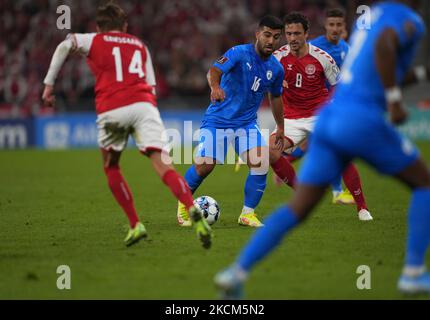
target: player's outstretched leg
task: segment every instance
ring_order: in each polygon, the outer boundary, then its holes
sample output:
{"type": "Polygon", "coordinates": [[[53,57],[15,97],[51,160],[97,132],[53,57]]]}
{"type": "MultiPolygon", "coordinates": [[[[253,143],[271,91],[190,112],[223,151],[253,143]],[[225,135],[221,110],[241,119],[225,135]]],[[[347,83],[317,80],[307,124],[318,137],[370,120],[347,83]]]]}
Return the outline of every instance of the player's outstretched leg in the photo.
{"type": "Polygon", "coordinates": [[[272,213],[264,222],[264,227],[257,230],[251,239],[239,255],[234,264],[216,275],[214,280],[217,288],[222,299],[240,299],[243,295],[243,285],[249,272],[255,264],[261,260],[276,248],[287,233],[291,231],[295,226],[309,214],[313,207],[317,204],[324,194],[325,187],[305,186],[299,185],[290,204],[281,207],[272,213]]]}
{"type": "Polygon", "coordinates": [[[277,160],[270,164],[273,170],[280,179],[286,184],[292,188],[294,188],[296,181],[296,175],[295,170],[291,164],[287,159],[285,156],[281,155],[277,160]]]}
{"type": "MultiPolygon", "coordinates": [[[[303,147],[298,146],[291,154],[283,154],[291,165],[295,162],[301,159],[305,154],[305,149],[301,148],[303,147]]],[[[284,181],[275,173],[274,172],[273,178],[274,184],[278,187],[284,184],[284,181]]],[[[291,185],[292,187],[294,186],[292,185],[291,185]]]]}
{"type": "Polygon", "coordinates": [[[428,207],[430,202],[430,172],[423,161],[420,159],[397,176],[412,188],[412,197],[409,210],[408,225],[408,232],[405,262],[402,274],[398,282],[398,288],[401,292],[409,294],[426,293],[430,294],[430,273],[426,271],[425,260],[426,253],[430,244],[430,211],[428,207]]]}
{"type": "Polygon", "coordinates": [[[255,209],[258,205],[264,193],[266,186],[267,175],[267,171],[264,172],[257,169],[250,168],[247,179],[245,183],[244,194],[244,205],[241,213],[238,219],[238,224],[244,226],[258,227],[262,227],[263,225],[258,218],[256,212],[255,214],[255,209]]]}
{"type": "MultiPolygon", "coordinates": [[[[195,164],[190,167],[185,174],[184,177],[185,180],[190,189],[191,193],[194,193],[203,181],[210,173],[214,169],[215,165],[215,160],[207,158],[201,158],[202,160],[201,165],[197,165],[195,164]]],[[[186,206],[182,202],[178,201],[177,218],[179,225],[183,227],[188,227],[192,226],[192,222],[188,213],[186,206]]]]}
{"type": "Polygon", "coordinates": [[[352,195],[355,201],[357,206],[358,218],[362,221],[367,221],[374,220],[370,213],[367,206],[364,195],[359,174],[355,166],[351,162],[345,169],[343,173],[343,178],[346,186],[352,195]]]}
{"type": "Polygon", "coordinates": [[[178,174],[171,164],[171,160],[169,156],[158,151],[149,152],[149,157],[155,170],[162,180],[168,187],[177,200],[184,205],[188,213],[195,228],[198,237],[204,248],[210,248],[212,236],[212,231],[206,220],[202,218],[201,211],[194,206],[192,194],[187,183],[182,176],[178,174]]]}
{"type": "Polygon", "coordinates": [[[120,170],[119,163],[121,152],[111,151],[102,150],[104,165],[104,171],[106,175],[110,189],[114,197],[125,213],[129,221],[130,228],[124,241],[127,247],[136,243],[143,238],[147,237],[147,232],[143,224],[139,221],[134,204],[133,197],[127,183],[123,177],[120,170]]]}
{"type": "Polygon", "coordinates": [[[248,176],[244,188],[244,205],[241,213],[238,219],[238,224],[243,226],[258,227],[262,227],[263,225],[258,218],[255,209],[260,202],[266,188],[266,183],[269,166],[269,149],[265,146],[259,146],[246,151],[243,157],[246,161],[249,168],[248,176]]]}
{"type": "MultiPolygon", "coordinates": [[[[275,146],[275,137],[273,134],[269,139],[270,148],[269,151],[270,165],[277,176],[286,184],[293,188],[296,182],[296,175],[295,170],[284,154],[283,156],[283,150],[278,150],[275,146]]],[[[291,146],[288,141],[288,145],[284,147],[286,148],[292,147],[291,146]]]]}

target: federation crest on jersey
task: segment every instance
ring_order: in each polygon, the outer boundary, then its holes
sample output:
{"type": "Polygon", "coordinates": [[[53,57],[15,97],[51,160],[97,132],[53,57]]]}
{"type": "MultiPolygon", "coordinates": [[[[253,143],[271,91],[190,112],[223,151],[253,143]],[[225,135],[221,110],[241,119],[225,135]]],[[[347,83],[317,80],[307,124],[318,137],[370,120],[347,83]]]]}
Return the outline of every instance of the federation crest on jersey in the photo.
{"type": "Polygon", "coordinates": [[[305,69],[306,74],[311,75],[312,75],[316,72],[316,68],[314,64],[308,64],[305,69]]]}
{"type": "Polygon", "coordinates": [[[271,70],[268,70],[266,74],[267,80],[271,80],[272,76],[273,76],[273,74],[271,70]]]}

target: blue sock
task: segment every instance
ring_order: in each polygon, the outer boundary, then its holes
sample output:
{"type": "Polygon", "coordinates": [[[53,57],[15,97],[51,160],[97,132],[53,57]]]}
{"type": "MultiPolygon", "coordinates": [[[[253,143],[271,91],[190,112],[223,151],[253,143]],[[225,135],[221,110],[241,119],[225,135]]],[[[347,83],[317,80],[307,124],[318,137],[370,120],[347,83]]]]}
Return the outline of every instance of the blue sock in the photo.
{"type": "Polygon", "coordinates": [[[430,242],[430,211],[429,207],[430,201],[430,188],[418,189],[414,190],[409,211],[408,224],[408,237],[407,241],[406,264],[408,266],[423,266],[425,262],[425,255],[430,242]]]}
{"type": "Polygon", "coordinates": [[[194,165],[192,165],[187,171],[184,176],[185,179],[192,193],[196,192],[195,191],[200,185],[204,179],[200,176],[198,174],[194,165]]]}
{"type": "Polygon", "coordinates": [[[257,207],[264,193],[266,186],[267,174],[261,175],[256,174],[250,169],[245,185],[244,192],[245,193],[244,198],[244,206],[255,209],[257,207]]]}
{"type": "Polygon", "coordinates": [[[292,156],[298,159],[303,157],[305,153],[300,147],[298,147],[291,153],[291,157],[292,156]]]}
{"type": "Polygon", "coordinates": [[[332,186],[332,191],[337,192],[342,192],[342,177],[340,176],[339,175],[333,183],[332,181],[331,188],[332,186]]]}
{"type": "Polygon", "coordinates": [[[298,219],[294,213],[286,205],[279,208],[270,215],[264,222],[264,227],[259,228],[255,233],[244,249],[242,251],[237,261],[238,266],[242,268],[246,271],[249,271],[256,263],[262,259],[276,247],[281,241],[286,233],[298,223],[298,219]]]}

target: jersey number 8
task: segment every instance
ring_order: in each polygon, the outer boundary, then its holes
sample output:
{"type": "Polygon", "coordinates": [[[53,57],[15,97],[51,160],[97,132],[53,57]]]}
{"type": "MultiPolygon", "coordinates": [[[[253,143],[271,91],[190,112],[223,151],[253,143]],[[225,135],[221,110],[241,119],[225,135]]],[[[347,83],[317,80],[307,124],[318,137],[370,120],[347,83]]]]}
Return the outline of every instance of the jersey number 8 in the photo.
{"type": "Polygon", "coordinates": [[[295,85],[297,88],[301,88],[302,86],[302,75],[301,73],[297,73],[296,76],[296,81],[295,85]]]}

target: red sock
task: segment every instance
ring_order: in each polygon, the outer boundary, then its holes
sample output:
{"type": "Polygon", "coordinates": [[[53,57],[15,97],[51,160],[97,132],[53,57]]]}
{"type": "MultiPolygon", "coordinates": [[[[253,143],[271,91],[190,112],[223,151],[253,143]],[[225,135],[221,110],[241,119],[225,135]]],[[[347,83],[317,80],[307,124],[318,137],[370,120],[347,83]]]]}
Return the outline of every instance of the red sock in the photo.
{"type": "Polygon", "coordinates": [[[104,168],[108,181],[109,186],[115,198],[126,214],[128,218],[131,227],[134,228],[136,224],[139,220],[134,206],[133,197],[131,192],[120,171],[119,166],[112,166],[110,167],[106,167],[104,168]]]}
{"type": "Polygon", "coordinates": [[[288,185],[293,188],[295,184],[296,180],[296,176],[295,171],[291,164],[287,159],[286,157],[282,156],[274,163],[271,166],[273,170],[277,175],[280,178],[288,185]]]}
{"type": "Polygon", "coordinates": [[[367,206],[363,192],[361,184],[361,180],[358,172],[355,166],[351,162],[351,164],[347,166],[343,173],[343,179],[346,186],[352,195],[357,205],[357,210],[366,209],[367,211],[367,206]]]}
{"type": "Polygon", "coordinates": [[[297,158],[291,155],[287,155],[286,157],[289,162],[292,163],[299,159],[300,158],[297,158]]]}
{"type": "Polygon", "coordinates": [[[185,205],[187,209],[193,206],[193,198],[190,190],[186,182],[182,176],[178,174],[174,169],[167,171],[162,178],[162,181],[169,187],[171,191],[174,195],[181,203],[185,205]]]}

